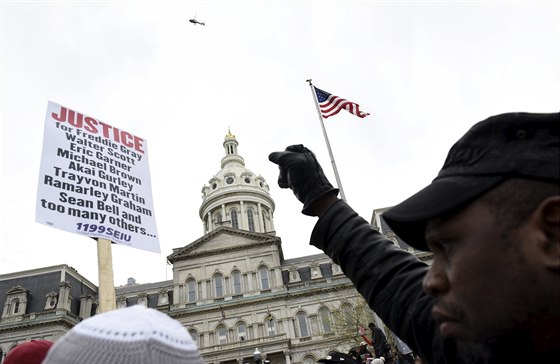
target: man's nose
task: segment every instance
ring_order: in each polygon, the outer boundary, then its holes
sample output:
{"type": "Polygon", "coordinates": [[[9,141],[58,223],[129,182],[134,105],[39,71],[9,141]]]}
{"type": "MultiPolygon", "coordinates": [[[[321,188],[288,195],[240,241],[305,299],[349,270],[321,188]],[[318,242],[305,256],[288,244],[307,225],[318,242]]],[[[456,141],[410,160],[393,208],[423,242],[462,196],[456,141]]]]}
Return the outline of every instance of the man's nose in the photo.
{"type": "Polygon", "coordinates": [[[434,261],[423,280],[423,290],[428,294],[432,296],[438,296],[448,291],[449,289],[449,282],[447,276],[445,272],[437,261],[434,261]]]}

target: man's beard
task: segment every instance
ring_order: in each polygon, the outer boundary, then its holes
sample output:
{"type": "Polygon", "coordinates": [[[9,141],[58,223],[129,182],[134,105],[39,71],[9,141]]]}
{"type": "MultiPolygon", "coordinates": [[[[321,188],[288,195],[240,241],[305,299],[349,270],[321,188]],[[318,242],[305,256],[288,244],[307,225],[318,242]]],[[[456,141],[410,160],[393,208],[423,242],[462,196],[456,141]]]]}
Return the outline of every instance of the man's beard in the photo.
{"type": "Polygon", "coordinates": [[[501,336],[497,334],[494,338],[481,342],[458,340],[455,341],[458,355],[461,364],[479,364],[502,363],[524,362],[525,358],[530,361],[531,354],[527,351],[522,349],[530,345],[530,338],[527,332],[520,332],[501,336]]]}

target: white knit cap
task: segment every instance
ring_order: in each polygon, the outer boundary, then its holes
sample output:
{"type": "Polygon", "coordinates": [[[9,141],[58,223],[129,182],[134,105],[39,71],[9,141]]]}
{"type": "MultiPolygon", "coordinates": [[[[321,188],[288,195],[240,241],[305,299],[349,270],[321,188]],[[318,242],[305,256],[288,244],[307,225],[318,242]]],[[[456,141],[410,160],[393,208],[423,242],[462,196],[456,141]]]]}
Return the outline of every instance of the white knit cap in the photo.
{"type": "Polygon", "coordinates": [[[43,364],[106,364],[113,363],[126,364],[130,363],[139,364],[158,364],[193,363],[200,364],[204,363],[198,350],[189,333],[179,322],[156,310],[139,305],[115,310],[96,315],[81,322],[75,326],[55,343],[48,352],[43,364]]]}

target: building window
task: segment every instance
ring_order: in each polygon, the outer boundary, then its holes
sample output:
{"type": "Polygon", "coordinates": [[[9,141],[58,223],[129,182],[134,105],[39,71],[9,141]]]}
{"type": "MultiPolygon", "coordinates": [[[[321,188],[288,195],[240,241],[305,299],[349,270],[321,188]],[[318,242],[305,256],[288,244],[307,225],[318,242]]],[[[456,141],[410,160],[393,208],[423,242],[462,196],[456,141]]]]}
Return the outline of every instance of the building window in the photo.
{"type": "Polygon", "coordinates": [[[252,208],[248,208],[247,210],[247,214],[248,224],[249,231],[255,231],[254,217],[254,213],[252,208]]]}
{"type": "Polygon", "coordinates": [[[222,226],[222,217],[221,213],[217,213],[215,216],[215,224],[220,226],[221,224],[222,226]]]}
{"type": "Polygon", "coordinates": [[[262,216],[263,222],[263,232],[266,232],[267,230],[267,214],[265,213],[263,213],[263,218],[262,216]]]}
{"type": "Polygon", "coordinates": [[[261,283],[261,289],[264,290],[270,289],[269,278],[269,272],[267,267],[263,266],[261,266],[258,270],[259,275],[261,283]]]}
{"type": "Polygon", "coordinates": [[[187,301],[188,303],[192,303],[196,301],[196,295],[197,285],[195,280],[191,278],[189,279],[188,279],[186,284],[187,286],[187,301]]]}
{"type": "Polygon", "coordinates": [[[19,313],[20,303],[19,299],[16,299],[12,301],[12,313],[15,314],[19,313]]]}
{"type": "Polygon", "coordinates": [[[223,288],[223,276],[220,274],[216,274],[213,279],[214,283],[214,289],[215,297],[223,297],[224,293],[223,288]]]}
{"type": "Polygon", "coordinates": [[[238,341],[245,341],[247,338],[247,334],[246,325],[243,323],[239,323],[237,326],[238,341]]]}
{"type": "Polygon", "coordinates": [[[233,289],[233,293],[234,295],[238,295],[242,293],[241,280],[241,273],[238,271],[233,271],[231,275],[232,279],[233,289]]]}
{"type": "Polygon", "coordinates": [[[239,229],[239,225],[238,218],[237,210],[236,209],[232,209],[230,213],[231,217],[232,227],[236,229],[239,229]]]}
{"type": "Polygon", "coordinates": [[[325,307],[323,307],[319,310],[319,314],[321,325],[322,323],[323,332],[327,333],[331,333],[332,332],[331,321],[331,315],[329,309],[325,307]]]}
{"type": "Polygon", "coordinates": [[[216,331],[216,335],[218,340],[218,344],[221,345],[227,344],[227,330],[225,326],[222,325],[218,327],[216,331]]]}
{"type": "Polygon", "coordinates": [[[301,281],[299,272],[297,266],[296,266],[292,264],[289,268],[289,281],[290,283],[294,282],[298,282],[301,281]]]}
{"type": "Polygon", "coordinates": [[[146,307],[148,307],[148,297],[146,293],[144,292],[140,292],[137,296],[137,304],[142,305],[146,307]]]}
{"type": "Polygon", "coordinates": [[[188,330],[191,337],[195,344],[197,348],[200,348],[199,340],[199,336],[197,331],[193,329],[189,329],[191,330],[188,330]]]}
{"type": "Polygon", "coordinates": [[[265,321],[265,325],[267,333],[268,336],[272,336],[276,335],[276,323],[274,319],[274,318],[271,317],[265,321]]]}
{"type": "Polygon", "coordinates": [[[308,325],[307,320],[307,314],[304,312],[301,312],[297,313],[296,318],[298,324],[300,335],[300,337],[306,337],[310,336],[309,333],[308,325]]]}

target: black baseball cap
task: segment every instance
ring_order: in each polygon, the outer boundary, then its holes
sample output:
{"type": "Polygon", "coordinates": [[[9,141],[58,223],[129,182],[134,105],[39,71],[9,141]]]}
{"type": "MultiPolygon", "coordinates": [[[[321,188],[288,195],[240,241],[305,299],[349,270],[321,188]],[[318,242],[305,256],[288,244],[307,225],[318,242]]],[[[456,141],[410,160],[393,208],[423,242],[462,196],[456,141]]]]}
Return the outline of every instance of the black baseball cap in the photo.
{"type": "Polygon", "coordinates": [[[323,359],[320,359],[316,362],[321,363],[325,363],[329,364],[333,363],[354,364],[358,364],[358,362],[348,355],[340,352],[339,352],[334,351],[329,353],[327,357],[323,359]]]}
{"type": "Polygon", "coordinates": [[[383,217],[393,231],[409,245],[422,250],[428,250],[424,235],[426,221],[465,206],[509,178],[517,177],[558,183],[560,179],[560,113],[507,113],[491,117],[474,125],[467,133],[452,146],[441,170],[432,183],[417,193],[384,213],[383,217]]]}

